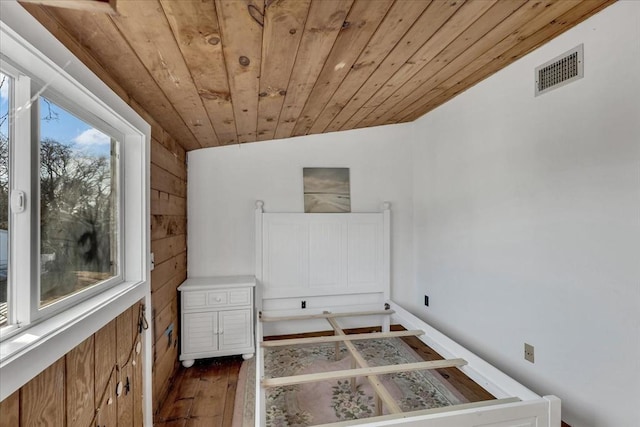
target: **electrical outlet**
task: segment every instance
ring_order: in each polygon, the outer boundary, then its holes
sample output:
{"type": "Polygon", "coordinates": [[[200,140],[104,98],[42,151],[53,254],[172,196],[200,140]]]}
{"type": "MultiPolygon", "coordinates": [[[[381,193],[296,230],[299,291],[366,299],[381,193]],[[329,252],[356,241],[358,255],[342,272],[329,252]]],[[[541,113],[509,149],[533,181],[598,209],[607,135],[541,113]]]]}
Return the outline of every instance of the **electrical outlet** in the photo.
{"type": "Polygon", "coordinates": [[[150,270],[154,270],[155,266],[155,259],[154,254],[152,251],[150,254],[150,270]]]}
{"type": "Polygon", "coordinates": [[[430,296],[426,295],[424,297],[424,305],[428,307],[429,305],[429,297],[430,296]]]}
{"type": "Polygon", "coordinates": [[[304,301],[301,301],[301,307],[302,309],[306,309],[306,301],[302,300],[304,301]]]}
{"type": "Polygon", "coordinates": [[[536,363],[534,361],[534,346],[527,343],[524,343],[524,359],[532,363],[536,363]]]}

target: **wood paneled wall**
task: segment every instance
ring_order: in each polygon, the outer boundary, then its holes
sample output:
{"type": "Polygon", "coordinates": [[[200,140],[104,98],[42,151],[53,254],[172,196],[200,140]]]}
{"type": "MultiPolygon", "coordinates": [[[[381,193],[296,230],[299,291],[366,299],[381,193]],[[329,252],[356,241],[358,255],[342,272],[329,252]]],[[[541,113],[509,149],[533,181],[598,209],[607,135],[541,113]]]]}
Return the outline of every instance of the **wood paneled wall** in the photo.
{"type": "Polygon", "coordinates": [[[154,412],[167,395],[171,379],[177,369],[179,324],[178,317],[178,295],[176,289],[187,277],[186,229],[186,155],[184,149],[166,132],[153,128],[152,133],[151,158],[151,248],[155,258],[155,268],[151,274],[152,300],[153,307],[154,347],[153,398],[154,412]]]}
{"type": "MultiPolygon", "coordinates": [[[[45,8],[35,5],[24,5],[26,9],[76,56],[151,125],[151,250],[155,256],[155,267],[151,275],[152,300],[151,317],[154,332],[153,361],[153,406],[154,412],[159,408],[168,391],[169,386],[178,366],[178,343],[179,328],[177,287],[187,276],[186,239],[186,184],[187,180],[186,153],[180,142],[174,139],[171,134],[172,129],[166,129],[136,102],[117,80],[107,72],[94,55],[72,37],[45,8]],[[172,325],[172,333],[167,333],[172,325]]],[[[81,381],[91,384],[96,391],[104,380],[104,370],[83,370],[77,373],[83,380],[74,377],[73,381],[81,381]]],[[[64,363],[57,362],[40,375],[48,382],[58,378],[66,372],[64,363]]],[[[142,412],[134,405],[134,426],[142,426],[142,412]]],[[[7,408],[11,408],[18,398],[14,395],[6,401],[7,408]]],[[[81,352],[80,347],[92,345],[85,343],[69,353],[64,359],[77,352],[81,352]]],[[[50,421],[41,425],[65,425],[50,421]]],[[[128,413],[117,415],[118,419],[129,417],[128,413]]],[[[83,415],[73,409],[74,417],[83,415]]],[[[59,380],[69,388],[68,380],[59,380]]],[[[3,419],[5,402],[1,402],[3,419]]],[[[142,373],[136,370],[135,374],[141,377],[142,373]]],[[[68,421],[67,425],[80,425],[68,421]]],[[[101,335],[102,330],[91,338],[101,335]]],[[[56,406],[52,403],[46,405],[56,406]]]]}
{"type": "Polygon", "coordinates": [[[141,341],[141,336],[138,332],[139,303],[131,307],[46,369],[17,391],[0,403],[0,427],[57,426],[92,427],[96,426],[125,427],[142,426],[143,409],[142,354],[135,351],[136,343],[141,341]],[[123,393],[119,396],[115,395],[118,382],[123,382],[123,393]]]}

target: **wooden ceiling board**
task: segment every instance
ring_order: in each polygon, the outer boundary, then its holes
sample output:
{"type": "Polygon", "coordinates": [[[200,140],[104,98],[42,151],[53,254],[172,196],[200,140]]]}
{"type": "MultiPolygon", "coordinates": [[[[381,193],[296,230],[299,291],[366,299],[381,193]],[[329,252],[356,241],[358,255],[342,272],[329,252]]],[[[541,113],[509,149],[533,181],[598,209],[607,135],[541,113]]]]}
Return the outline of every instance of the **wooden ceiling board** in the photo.
{"type": "Polygon", "coordinates": [[[52,6],[75,10],[80,10],[84,11],[101,13],[116,14],[116,0],[20,0],[21,2],[26,3],[36,4],[44,6],[52,6]]]}
{"type": "Polygon", "coordinates": [[[52,6],[23,5],[31,13],[123,98],[138,106],[172,135],[186,150],[411,121],[423,115],[571,27],[609,5],[616,0],[183,0],[117,0],[118,15],[54,7],[63,3],[46,1],[52,6]]]}
{"type": "Polygon", "coordinates": [[[291,52],[297,52],[301,41],[310,7],[311,0],[299,0],[295,2],[277,1],[270,4],[265,11],[264,26],[262,44],[262,57],[258,111],[258,140],[268,140],[274,138],[280,115],[296,58],[291,52]]]}
{"type": "MultiPolygon", "coordinates": [[[[544,28],[558,16],[581,4],[583,0],[565,0],[558,2],[546,0],[538,6],[545,8],[540,11],[535,8],[521,8],[512,16],[517,15],[521,11],[530,15],[526,22],[514,31],[509,18],[498,25],[494,29],[446,66],[441,68],[436,72],[419,88],[415,90],[411,95],[407,96],[385,115],[376,119],[380,121],[395,122],[395,117],[404,117],[419,108],[431,99],[436,97],[448,89],[448,84],[454,84],[452,77],[458,74],[465,78],[477,72],[512,47],[544,28]],[[513,31],[505,37],[503,36],[510,31],[513,31]]],[[[518,22],[522,22],[522,18],[518,17],[518,22]]]]}
{"type": "Polygon", "coordinates": [[[381,105],[400,87],[443,51],[447,46],[460,37],[472,39],[478,35],[476,29],[487,31],[507,17],[524,4],[526,0],[511,0],[509,1],[487,2],[469,2],[456,14],[410,58],[403,63],[400,67],[372,97],[344,124],[342,128],[366,126],[371,120],[370,113],[381,105]]]}
{"type": "Polygon", "coordinates": [[[342,82],[311,127],[309,134],[323,133],[325,129],[348,102],[361,86],[375,70],[378,64],[382,62],[412,25],[432,1],[396,1],[387,14],[367,45],[357,59],[342,82]]]}
{"type": "Polygon", "coordinates": [[[463,34],[453,42],[409,80],[371,114],[375,115],[373,121],[385,123],[393,122],[393,117],[410,113],[404,109],[415,107],[414,103],[423,102],[438,85],[472,62],[490,62],[493,56],[486,55],[488,51],[497,46],[504,51],[513,43],[517,43],[518,37],[525,32],[527,28],[539,29],[551,20],[554,15],[563,13],[575,6],[580,0],[547,0],[541,1],[529,2],[505,19],[479,39],[467,39],[463,34]]]}
{"type": "Polygon", "coordinates": [[[364,117],[368,114],[362,108],[385,84],[407,61],[419,51],[423,51],[423,47],[437,34],[448,34],[451,30],[455,30],[460,24],[480,16],[494,4],[496,0],[486,0],[481,2],[443,1],[433,2],[400,41],[394,50],[390,53],[358,91],[350,101],[334,119],[326,131],[334,131],[348,128],[350,122],[359,123],[361,113],[364,117]]]}
{"type": "Polygon", "coordinates": [[[331,50],[354,0],[324,0],[313,2],[309,11],[304,30],[287,90],[275,134],[275,138],[286,138],[291,136],[298,118],[331,50]]]}
{"type": "Polygon", "coordinates": [[[378,0],[374,2],[367,0],[356,0],[345,20],[345,24],[339,34],[328,58],[327,59],[293,131],[294,136],[306,135],[316,119],[337,89],[380,24],[393,3],[393,0],[378,0]]]}
{"type": "Polygon", "coordinates": [[[237,135],[230,92],[221,41],[214,0],[188,1],[161,0],[161,5],[183,57],[193,79],[195,86],[221,145],[237,143],[237,135]]]}
{"type": "Polygon", "coordinates": [[[606,2],[596,1],[583,1],[567,12],[552,21],[545,27],[496,57],[482,68],[476,70],[474,64],[469,64],[469,70],[465,69],[442,84],[438,95],[418,107],[402,119],[406,121],[415,120],[450,99],[493,74],[500,69],[525,55],[545,43],[552,38],[583,21],[594,14],[614,3],[617,0],[607,0],[606,2]],[[461,76],[466,77],[461,80],[461,76]]]}
{"type": "Polygon", "coordinates": [[[111,17],[122,34],[136,52],[140,60],[144,65],[183,119],[202,147],[218,146],[219,142],[187,66],[161,6],[158,0],[146,0],[141,2],[136,0],[119,0],[118,5],[119,16],[111,17]]]}
{"type": "Polygon", "coordinates": [[[254,18],[264,16],[264,4],[247,0],[216,0],[215,4],[223,42],[223,49],[233,108],[238,142],[251,142],[256,140],[259,82],[261,63],[263,26],[254,18]]]}
{"type": "Polygon", "coordinates": [[[47,8],[23,3],[26,10],[44,25],[112,89],[127,101],[135,95],[136,102],[144,106],[153,117],[165,117],[165,123],[185,147],[199,147],[197,140],[180,117],[172,104],[165,96],[129,45],[123,38],[108,15],[54,8],[47,8]]]}

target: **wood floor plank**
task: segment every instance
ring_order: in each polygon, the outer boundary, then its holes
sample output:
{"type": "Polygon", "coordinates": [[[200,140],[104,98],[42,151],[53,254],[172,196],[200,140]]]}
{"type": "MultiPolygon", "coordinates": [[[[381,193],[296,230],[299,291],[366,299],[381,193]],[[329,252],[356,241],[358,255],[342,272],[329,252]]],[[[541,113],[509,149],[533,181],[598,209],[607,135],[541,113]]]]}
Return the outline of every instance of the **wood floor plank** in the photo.
{"type": "Polygon", "coordinates": [[[308,98],[341,29],[354,0],[326,0],[319,2],[313,2],[311,5],[300,44],[275,133],[275,138],[285,138],[291,136],[294,128],[308,98]]]}
{"type": "Polygon", "coordinates": [[[361,53],[351,67],[348,73],[320,114],[316,119],[308,132],[313,134],[322,133],[377,67],[392,50],[418,17],[429,5],[432,1],[396,1],[390,9],[381,23],[361,53]]]}
{"type": "Polygon", "coordinates": [[[466,3],[462,1],[450,0],[452,1],[440,1],[432,2],[384,60],[380,64],[363,85],[358,90],[353,97],[334,119],[331,124],[327,127],[326,131],[336,131],[345,127],[349,124],[352,117],[385,83],[401,66],[438,32],[440,34],[449,32],[449,30],[442,31],[441,27],[454,16],[466,18],[479,16],[490,7],[497,0],[489,0],[466,3]]]}
{"type": "Polygon", "coordinates": [[[199,95],[203,103],[221,145],[237,143],[237,133],[234,118],[230,92],[214,0],[192,1],[182,1],[160,0],[163,9],[177,42],[179,48],[190,71],[199,95]]]}
{"type": "Polygon", "coordinates": [[[287,91],[288,84],[294,65],[299,45],[302,38],[311,0],[299,0],[294,2],[272,2],[265,11],[262,47],[262,56],[258,110],[258,140],[268,140],[273,139],[287,91]]]}
{"type": "Polygon", "coordinates": [[[352,6],[345,20],[347,24],[343,26],[312,90],[297,122],[293,132],[294,136],[307,135],[315,121],[335,92],[382,21],[394,0],[380,0],[373,2],[369,0],[356,0],[352,6]]]}
{"type": "Polygon", "coordinates": [[[229,379],[229,365],[218,363],[212,370],[208,370],[205,374],[201,375],[198,389],[191,414],[192,417],[210,417],[223,415],[224,411],[226,392],[227,386],[229,379]]]}
{"type": "Polygon", "coordinates": [[[224,412],[222,420],[222,427],[232,427],[235,398],[238,382],[239,373],[242,363],[242,358],[236,358],[234,359],[230,359],[229,372],[225,401],[224,412]]]}

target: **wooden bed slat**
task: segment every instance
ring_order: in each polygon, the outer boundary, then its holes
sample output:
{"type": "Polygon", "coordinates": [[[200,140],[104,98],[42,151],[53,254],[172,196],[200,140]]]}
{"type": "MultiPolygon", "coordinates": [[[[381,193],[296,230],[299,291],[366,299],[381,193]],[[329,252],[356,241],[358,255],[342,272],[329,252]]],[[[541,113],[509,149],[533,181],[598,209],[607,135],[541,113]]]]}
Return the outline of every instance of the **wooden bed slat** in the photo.
{"type": "Polygon", "coordinates": [[[363,333],[361,334],[341,335],[316,337],[287,339],[268,341],[261,342],[261,347],[274,347],[292,345],[323,343],[361,340],[374,339],[378,339],[424,335],[424,331],[420,330],[408,330],[404,331],[384,332],[363,333]]]}
{"type": "Polygon", "coordinates": [[[435,369],[464,366],[468,363],[463,359],[449,359],[443,360],[390,365],[333,371],[274,378],[263,379],[262,384],[265,387],[272,387],[283,386],[307,383],[328,380],[377,375],[381,375],[393,373],[435,369]]]}
{"type": "Polygon", "coordinates": [[[347,312],[341,313],[325,313],[309,315],[290,316],[270,317],[261,316],[260,318],[261,322],[274,322],[283,321],[300,320],[323,319],[329,319],[341,317],[354,317],[358,316],[381,315],[391,315],[396,312],[392,310],[379,310],[377,311],[347,312]]]}
{"type": "Polygon", "coordinates": [[[507,398],[465,403],[461,404],[415,411],[380,416],[339,422],[319,425],[315,425],[314,427],[343,427],[361,424],[368,424],[374,422],[380,422],[390,420],[401,419],[418,416],[449,412],[461,410],[478,408],[504,404],[520,402],[521,400],[516,397],[507,398]]]}
{"type": "MultiPolygon", "coordinates": [[[[376,405],[377,415],[382,415],[382,403],[384,403],[390,413],[401,413],[402,410],[385,387],[382,384],[378,377],[374,375],[370,375],[366,377],[376,393],[376,405]]],[[[345,340],[344,345],[351,354],[356,363],[362,368],[368,368],[369,366],[365,359],[358,351],[352,342],[345,340]]],[[[334,318],[327,318],[327,320],[331,325],[337,335],[346,335],[345,333],[334,318]]],[[[351,370],[352,373],[355,370],[351,370]]]]}

